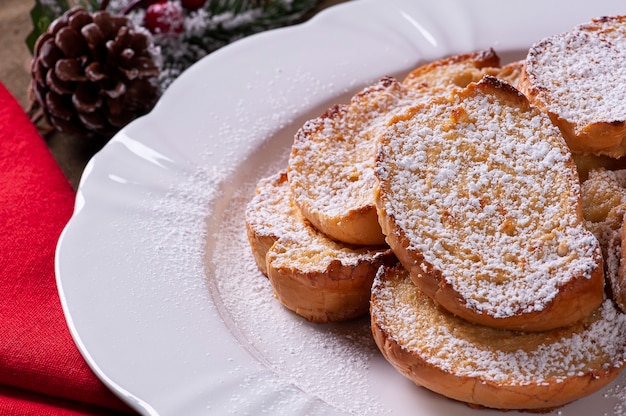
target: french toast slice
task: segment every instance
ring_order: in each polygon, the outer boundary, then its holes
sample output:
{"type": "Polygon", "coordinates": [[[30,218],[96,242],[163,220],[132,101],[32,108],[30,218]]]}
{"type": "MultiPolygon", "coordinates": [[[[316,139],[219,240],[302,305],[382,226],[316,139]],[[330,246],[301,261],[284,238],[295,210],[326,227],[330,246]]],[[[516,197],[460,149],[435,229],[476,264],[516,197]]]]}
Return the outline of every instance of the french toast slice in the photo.
{"type": "Polygon", "coordinates": [[[401,266],[380,269],[373,283],[370,315],[373,337],[382,354],[399,372],[419,386],[475,407],[542,411],[556,408],[599,390],[616,377],[624,367],[626,356],[626,317],[607,299],[589,315],[571,326],[544,332],[524,332],[490,328],[470,323],[442,309],[414,285],[407,271],[401,266]]]}
{"type": "Polygon", "coordinates": [[[423,65],[410,72],[403,80],[403,86],[413,92],[417,98],[428,99],[434,96],[442,94],[446,95],[455,87],[463,88],[472,82],[478,81],[486,74],[494,75],[501,71],[500,58],[492,48],[485,50],[449,56],[423,65]]]}
{"type": "Polygon", "coordinates": [[[626,237],[626,227],[624,223],[624,216],[626,212],[626,170],[609,170],[602,168],[597,168],[589,171],[588,178],[581,183],[583,212],[587,228],[597,237],[602,249],[604,261],[605,277],[611,298],[615,301],[622,311],[626,311],[626,246],[623,242],[626,237]]]}
{"type": "Polygon", "coordinates": [[[293,203],[285,170],[259,181],[255,195],[246,207],[245,218],[247,235],[259,269],[268,277],[275,295],[283,305],[311,322],[320,323],[342,321],[368,314],[371,283],[378,268],[382,265],[388,265],[397,262],[395,256],[388,247],[351,246],[334,241],[311,226],[293,203]]]}
{"type": "Polygon", "coordinates": [[[532,46],[528,53],[520,79],[519,88],[533,104],[547,112],[552,120],[559,128],[573,152],[606,155],[616,158],[626,155],[626,103],[623,98],[626,84],[626,16],[600,17],[577,26],[570,31],[545,38],[532,46]]]}
{"type": "Polygon", "coordinates": [[[337,240],[352,244],[384,244],[384,239],[378,221],[372,192],[375,182],[373,171],[376,143],[383,128],[393,115],[422,100],[426,100],[439,94],[448,94],[453,88],[463,87],[469,83],[480,79],[488,68],[499,67],[499,58],[492,49],[443,59],[416,69],[408,75],[402,83],[391,77],[385,77],[355,95],[347,105],[336,105],[328,109],[324,114],[305,123],[295,136],[288,165],[289,182],[296,202],[302,213],[316,228],[337,240]]]}
{"type": "Polygon", "coordinates": [[[492,327],[530,331],[542,331],[572,324],[587,315],[602,302],[604,282],[601,250],[597,238],[584,227],[581,204],[581,193],[576,168],[566,143],[545,114],[530,105],[527,99],[513,87],[490,76],[485,76],[481,81],[451,94],[414,107],[392,119],[380,142],[375,171],[378,183],[375,193],[379,219],[387,242],[418,286],[429,296],[449,311],[472,322],[492,327]]]}

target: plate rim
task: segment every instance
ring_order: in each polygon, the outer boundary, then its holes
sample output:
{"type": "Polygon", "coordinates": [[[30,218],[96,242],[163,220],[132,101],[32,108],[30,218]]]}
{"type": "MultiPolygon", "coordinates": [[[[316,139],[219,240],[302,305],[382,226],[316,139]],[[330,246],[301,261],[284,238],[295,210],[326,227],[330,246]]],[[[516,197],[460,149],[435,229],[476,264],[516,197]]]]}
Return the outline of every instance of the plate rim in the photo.
{"type": "MultiPolygon", "coordinates": [[[[73,312],[71,302],[67,296],[67,284],[71,284],[71,280],[67,276],[72,273],[66,270],[67,264],[64,256],[67,254],[69,241],[82,225],[78,225],[89,206],[93,175],[99,174],[100,165],[115,152],[114,147],[127,143],[136,130],[141,130],[152,118],[157,117],[163,105],[160,101],[156,110],[134,121],[119,133],[99,152],[87,164],[78,185],[74,213],[60,235],[55,252],[55,273],[58,290],[64,314],[72,336],[80,352],[96,375],[117,395],[134,409],[145,414],[158,414],[157,409],[152,407],[149,401],[129,391],[117,381],[111,378],[100,366],[97,359],[92,356],[90,348],[83,340],[82,331],[75,322],[76,317],[73,312]]],[[[359,8],[371,7],[377,2],[369,0],[358,0],[335,5],[324,10],[305,23],[287,28],[278,29],[248,37],[223,48],[193,66],[170,86],[171,92],[166,92],[161,100],[170,100],[170,94],[174,95],[186,88],[185,77],[191,77],[199,71],[208,67],[223,54],[233,53],[238,49],[252,48],[256,42],[265,42],[289,31],[303,31],[339,17],[343,14],[351,13],[359,8]]],[[[396,0],[389,3],[402,10],[403,6],[411,9],[410,0],[396,0]]],[[[471,4],[481,6],[497,4],[494,0],[471,0],[471,4]]],[[[550,4],[552,6],[566,4],[570,7],[576,2],[559,1],[550,4]]],[[[601,7],[607,6],[610,1],[600,0],[601,7]]],[[[426,1],[413,2],[423,8],[426,1]]]]}

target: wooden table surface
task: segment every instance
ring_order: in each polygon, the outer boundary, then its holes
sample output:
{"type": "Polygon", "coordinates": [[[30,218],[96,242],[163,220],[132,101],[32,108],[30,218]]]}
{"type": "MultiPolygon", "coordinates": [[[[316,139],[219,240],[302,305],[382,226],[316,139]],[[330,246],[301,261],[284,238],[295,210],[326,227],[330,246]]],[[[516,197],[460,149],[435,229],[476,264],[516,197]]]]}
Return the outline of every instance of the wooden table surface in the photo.
{"type": "MultiPolygon", "coordinates": [[[[30,79],[29,69],[31,60],[31,55],[24,41],[32,29],[30,11],[35,4],[35,0],[0,0],[0,80],[11,92],[25,109],[29,105],[28,90],[30,79]]],[[[49,147],[63,171],[72,184],[76,188],[85,165],[90,157],[100,145],[83,138],[69,137],[57,133],[45,137],[49,147]]],[[[318,11],[347,0],[322,0],[315,11],[318,11]]]]}

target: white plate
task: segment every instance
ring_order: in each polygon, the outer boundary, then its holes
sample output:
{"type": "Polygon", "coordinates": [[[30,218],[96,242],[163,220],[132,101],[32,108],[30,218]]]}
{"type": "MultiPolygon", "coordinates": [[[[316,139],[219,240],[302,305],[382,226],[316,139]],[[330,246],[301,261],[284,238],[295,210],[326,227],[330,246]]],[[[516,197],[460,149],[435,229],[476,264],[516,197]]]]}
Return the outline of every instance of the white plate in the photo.
{"type": "MultiPolygon", "coordinates": [[[[143,414],[180,415],[223,414],[396,414],[484,414],[416,387],[393,370],[379,355],[371,339],[366,319],[344,325],[323,326],[307,324],[282,308],[272,296],[267,282],[255,268],[243,230],[242,210],[258,179],[284,166],[294,132],[306,119],[316,116],[333,103],[346,102],[353,93],[384,75],[401,76],[416,65],[446,55],[494,47],[506,61],[522,57],[532,42],[594,17],[621,12],[619,2],[608,0],[502,2],[495,0],[428,0],[360,1],[334,6],[303,25],[263,33],[231,44],[197,63],[172,85],[152,112],[123,129],[88,165],[79,186],[75,212],[58,244],[56,266],[58,286],[70,330],[82,354],[99,377],[126,402],[143,414]]],[[[626,380],[622,377],[604,390],[554,412],[563,415],[613,414],[626,408],[619,384],[626,380]]]]}

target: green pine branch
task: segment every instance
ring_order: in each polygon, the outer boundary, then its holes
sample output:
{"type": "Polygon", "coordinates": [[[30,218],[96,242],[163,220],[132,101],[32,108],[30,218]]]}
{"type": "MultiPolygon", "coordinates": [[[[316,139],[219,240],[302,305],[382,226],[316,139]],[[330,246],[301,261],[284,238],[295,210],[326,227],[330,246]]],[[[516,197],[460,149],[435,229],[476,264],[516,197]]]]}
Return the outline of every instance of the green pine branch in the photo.
{"type": "MultiPolygon", "coordinates": [[[[164,68],[162,83],[164,88],[185,69],[204,56],[240,38],[266,30],[297,23],[318,4],[320,0],[207,0],[201,15],[196,12],[186,12],[188,17],[198,19],[199,16],[206,16],[206,21],[192,33],[183,33],[177,36],[154,36],[154,42],[161,49],[164,68]]],[[[109,1],[103,0],[35,0],[35,4],[30,13],[34,28],[25,40],[32,54],[36,40],[47,30],[52,21],[74,6],[80,6],[93,13],[101,7],[101,1],[105,1],[104,6],[109,5],[109,1]]],[[[109,6],[107,10],[114,13],[119,13],[123,10],[111,10],[109,6]]],[[[127,0],[126,6],[133,0],[127,0]]],[[[130,14],[138,12],[130,10],[130,14]]]]}
{"type": "Polygon", "coordinates": [[[158,42],[162,52],[163,64],[163,70],[161,80],[163,90],[183,71],[195,62],[210,53],[234,41],[249,35],[274,28],[290,25],[298,22],[320,2],[316,0],[240,1],[216,0],[207,3],[208,8],[219,23],[208,24],[204,30],[178,37],[162,37],[158,42]],[[251,13],[256,12],[251,19],[237,19],[245,12],[251,13]]]}

